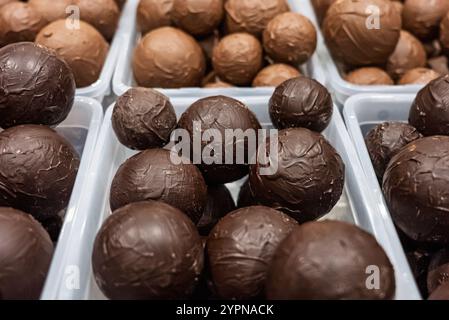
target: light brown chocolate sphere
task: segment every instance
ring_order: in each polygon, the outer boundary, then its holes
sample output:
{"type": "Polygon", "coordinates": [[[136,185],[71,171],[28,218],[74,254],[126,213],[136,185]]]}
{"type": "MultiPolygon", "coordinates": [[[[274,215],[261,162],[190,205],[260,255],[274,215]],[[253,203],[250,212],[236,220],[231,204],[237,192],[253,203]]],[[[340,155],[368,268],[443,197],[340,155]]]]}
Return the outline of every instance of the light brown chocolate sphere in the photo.
{"type": "Polygon", "coordinates": [[[110,40],[112,39],[114,35],[117,28],[120,15],[120,11],[117,5],[114,0],[75,0],[75,6],[79,7],[80,11],[80,19],[90,24],[98,30],[102,34],[105,39],[110,40]]]}
{"type": "Polygon", "coordinates": [[[426,40],[431,39],[437,36],[439,24],[448,11],[449,9],[449,1],[445,0],[405,0],[402,15],[402,20],[403,28],[422,40],[426,40]]]}
{"type": "Polygon", "coordinates": [[[440,41],[443,51],[447,54],[449,54],[449,11],[444,17],[440,25],[440,35],[439,37],[440,41]]]}
{"type": "Polygon", "coordinates": [[[140,0],[139,5],[137,11],[137,23],[138,27],[142,33],[144,35],[150,31],[161,27],[168,26],[172,25],[171,14],[173,7],[174,0],[140,0]]]}
{"type": "Polygon", "coordinates": [[[359,85],[393,85],[394,83],[388,73],[381,69],[376,67],[363,67],[352,71],[346,75],[345,80],[351,83],[359,85]]]}
{"type": "Polygon", "coordinates": [[[51,0],[29,0],[28,2],[33,8],[39,12],[48,23],[50,23],[57,20],[66,18],[68,15],[66,12],[66,8],[71,5],[75,5],[75,0],[57,0],[59,1],[51,0]]]}
{"type": "Polygon", "coordinates": [[[302,74],[299,71],[299,70],[289,65],[279,63],[281,64],[273,64],[266,67],[261,70],[253,80],[253,87],[269,87],[271,86],[276,87],[285,81],[299,76],[302,74]]]}
{"type": "Polygon", "coordinates": [[[442,75],[432,69],[424,68],[413,68],[415,69],[408,70],[400,79],[398,83],[398,84],[402,85],[413,84],[426,84],[435,79],[441,76],[442,75]]]}

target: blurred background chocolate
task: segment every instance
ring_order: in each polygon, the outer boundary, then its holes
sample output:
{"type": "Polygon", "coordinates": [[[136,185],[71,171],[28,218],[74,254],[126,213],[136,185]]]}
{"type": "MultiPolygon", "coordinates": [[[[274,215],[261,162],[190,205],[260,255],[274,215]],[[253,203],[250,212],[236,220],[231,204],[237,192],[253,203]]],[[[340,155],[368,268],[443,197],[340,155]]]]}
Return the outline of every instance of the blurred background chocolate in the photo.
{"type": "Polygon", "coordinates": [[[345,76],[345,80],[351,83],[358,85],[393,85],[394,83],[390,76],[389,76],[387,72],[377,67],[363,67],[354,70],[350,72],[345,76]]]}
{"type": "Polygon", "coordinates": [[[399,84],[403,85],[410,84],[427,84],[433,80],[441,76],[441,74],[431,69],[425,68],[413,68],[415,69],[411,69],[404,74],[400,79],[398,83],[399,84]]]}
{"type": "Polygon", "coordinates": [[[433,0],[430,4],[428,0],[405,0],[402,13],[402,18],[403,28],[413,34],[420,39],[425,40],[431,39],[437,37],[440,22],[449,10],[449,2],[446,0],[433,0]]]}

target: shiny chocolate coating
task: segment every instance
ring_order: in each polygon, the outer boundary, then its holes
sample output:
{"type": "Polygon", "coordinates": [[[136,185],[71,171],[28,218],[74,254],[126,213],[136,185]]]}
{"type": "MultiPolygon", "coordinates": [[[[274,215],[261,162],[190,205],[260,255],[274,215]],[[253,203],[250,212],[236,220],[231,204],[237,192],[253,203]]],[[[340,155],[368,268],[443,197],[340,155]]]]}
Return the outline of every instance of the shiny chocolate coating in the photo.
{"type": "Polygon", "coordinates": [[[441,74],[431,69],[425,68],[415,68],[406,72],[400,79],[398,83],[398,84],[402,85],[413,84],[420,84],[425,85],[432,81],[433,80],[441,76],[441,74]]]}
{"type": "Polygon", "coordinates": [[[442,249],[435,253],[432,257],[428,268],[427,285],[428,290],[430,294],[434,292],[439,286],[446,282],[449,282],[449,249],[442,249]]]}
{"type": "Polygon", "coordinates": [[[139,29],[142,33],[143,36],[150,31],[161,27],[173,25],[172,24],[171,14],[173,9],[174,0],[140,0],[137,11],[137,25],[139,29]]]}
{"type": "Polygon", "coordinates": [[[417,37],[423,40],[434,39],[438,34],[438,28],[441,21],[448,11],[449,9],[449,2],[446,0],[432,0],[430,3],[429,0],[405,0],[402,12],[402,20],[403,28],[414,34],[417,37]]]}
{"type": "Polygon", "coordinates": [[[285,81],[294,78],[299,77],[301,74],[299,70],[291,66],[286,64],[279,63],[277,64],[272,64],[266,67],[259,71],[259,72],[254,79],[252,83],[253,87],[277,87],[285,81]]]}
{"type": "Polygon", "coordinates": [[[360,85],[393,85],[394,83],[388,73],[381,69],[377,67],[361,67],[350,72],[345,76],[345,80],[353,84],[360,85]]]}

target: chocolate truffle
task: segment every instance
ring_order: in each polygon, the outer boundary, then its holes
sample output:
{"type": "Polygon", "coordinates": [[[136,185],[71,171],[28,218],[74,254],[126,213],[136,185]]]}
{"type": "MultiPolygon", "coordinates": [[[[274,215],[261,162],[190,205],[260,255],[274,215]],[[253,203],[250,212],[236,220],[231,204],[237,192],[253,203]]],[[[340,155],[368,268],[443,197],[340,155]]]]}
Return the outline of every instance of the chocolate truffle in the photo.
{"type": "Polygon", "coordinates": [[[57,57],[55,53],[41,46],[28,42],[9,45],[0,49],[0,127],[6,128],[21,124],[32,124],[57,125],[67,117],[73,105],[76,87],[73,74],[66,62],[57,57]]]}
{"type": "Polygon", "coordinates": [[[102,34],[105,39],[110,40],[112,39],[114,35],[118,25],[120,15],[120,11],[117,5],[114,0],[76,0],[75,5],[79,8],[81,17],[82,20],[90,24],[98,30],[102,34]]]}
{"type": "Polygon", "coordinates": [[[272,19],[279,14],[289,11],[289,8],[285,0],[225,0],[226,24],[226,28],[229,33],[242,32],[247,32],[257,37],[261,36],[263,31],[272,19]]]}
{"type": "Polygon", "coordinates": [[[418,131],[425,136],[438,135],[449,135],[449,74],[438,78],[432,81],[419,91],[410,109],[409,118],[409,123],[418,129],[418,131]]]}
{"type": "Polygon", "coordinates": [[[28,3],[31,6],[37,11],[38,11],[48,24],[49,23],[61,19],[65,19],[69,15],[66,11],[67,7],[75,4],[75,0],[29,0],[28,3]]]}
{"type": "Polygon", "coordinates": [[[393,52],[399,39],[401,27],[401,15],[389,1],[385,0],[341,0],[332,4],[328,11],[325,19],[323,23],[323,29],[324,37],[329,48],[334,57],[348,65],[353,66],[362,66],[385,63],[393,52]],[[380,28],[376,24],[376,20],[372,16],[373,12],[369,9],[374,6],[378,8],[380,28]]]}
{"type": "Polygon", "coordinates": [[[201,236],[208,236],[210,232],[220,219],[230,212],[235,210],[236,208],[234,201],[231,194],[225,185],[209,186],[208,189],[208,197],[206,205],[201,218],[197,225],[198,230],[201,236]]]}
{"type": "Polygon", "coordinates": [[[392,299],[395,293],[395,283],[394,270],[389,258],[373,236],[353,225],[336,221],[309,222],[297,228],[279,245],[269,269],[266,289],[267,299],[297,300],[308,299],[332,300],[343,299],[364,299],[369,300],[392,299]],[[378,287],[369,287],[369,278],[373,273],[375,269],[378,273],[378,287]]]}
{"type": "Polygon", "coordinates": [[[139,43],[134,51],[133,66],[134,75],[137,82],[140,86],[149,87],[171,88],[190,87],[199,86],[205,73],[206,65],[205,57],[201,48],[193,37],[179,29],[168,27],[162,27],[149,32],[139,43]]]}
{"type": "Polygon", "coordinates": [[[449,282],[446,282],[440,286],[432,293],[428,299],[429,300],[449,300],[449,282]]]}
{"type": "Polygon", "coordinates": [[[329,8],[336,0],[311,0],[311,3],[313,7],[318,21],[320,25],[321,25],[327,12],[329,8]]]}
{"type": "Polygon", "coordinates": [[[279,211],[264,206],[253,206],[237,210],[224,217],[214,228],[208,238],[207,245],[208,260],[214,288],[219,297],[223,299],[247,299],[259,297],[263,292],[267,273],[267,269],[278,246],[281,242],[297,225],[295,221],[279,211]]]}
{"type": "Polygon", "coordinates": [[[2,6],[0,12],[0,46],[4,46],[12,43],[24,41],[34,41],[37,34],[46,24],[45,19],[40,14],[40,13],[27,3],[15,1],[2,6]]]}
{"type": "Polygon", "coordinates": [[[111,299],[181,299],[190,296],[198,282],[203,266],[204,255],[202,241],[193,223],[179,210],[165,203],[153,201],[147,201],[130,204],[115,211],[105,222],[96,237],[92,256],[92,266],[96,282],[104,294],[111,299]]]}
{"type": "Polygon", "coordinates": [[[253,87],[277,87],[285,81],[300,76],[301,74],[298,69],[295,68],[286,64],[278,63],[280,64],[273,64],[266,67],[261,70],[256,76],[253,81],[253,87]]]}
{"type": "Polygon", "coordinates": [[[440,285],[446,282],[449,282],[449,249],[442,249],[433,255],[428,268],[427,285],[429,293],[433,293],[440,285]]]}
{"type": "Polygon", "coordinates": [[[388,164],[392,157],[408,144],[418,139],[422,138],[422,135],[412,126],[406,123],[396,122],[385,122],[375,126],[367,135],[365,139],[366,145],[375,171],[378,178],[382,179],[383,175],[388,164]]]}
{"type": "Polygon", "coordinates": [[[402,85],[413,84],[420,84],[425,85],[432,81],[433,80],[441,76],[440,74],[431,69],[425,68],[416,68],[408,71],[401,77],[398,83],[398,84],[402,85]]]}
{"type": "Polygon", "coordinates": [[[422,40],[432,39],[438,36],[438,28],[442,19],[445,16],[449,9],[449,2],[446,0],[433,0],[430,4],[428,0],[405,0],[402,13],[402,23],[404,29],[409,31],[422,40]]]}
{"type": "Polygon", "coordinates": [[[143,36],[150,31],[161,27],[168,26],[172,24],[171,18],[171,14],[173,7],[174,0],[140,0],[137,11],[137,23],[138,27],[142,33],[143,36]]]}
{"type": "Polygon", "coordinates": [[[109,45],[100,33],[96,29],[86,22],[79,21],[79,28],[70,29],[66,27],[66,20],[58,20],[48,25],[39,32],[36,39],[37,43],[52,49],[56,51],[58,55],[66,61],[71,68],[75,76],[75,80],[78,88],[89,86],[98,80],[108,53],[109,45]]]}
{"type": "Polygon", "coordinates": [[[250,154],[251,149],[250,143],[255,144],[257,136],[261,126],[256,117],[244,104],[237,100],[223,96],[213,96],[201,99],[192,104],[181,117],[178,123],[178,127],[188,131],[190,135],[191,150],[193,150],[192,161],[199,166],[207,183],[212,185],[217,184],[223,184],[238,180],[248,174],[248,161],[254,154],[250,154]],[[204,134],[211,131],[213,130],[220,135],[220,140],[212,143],[213,136],[210,142],[205,139],[204,134]],[[202,138],[201,145],[201,149],[195,153],[195,147],[193,141],[199,134],[202,138]],[[238,132],[234,132],[235,136],[231,137],[225,132],[231,130],[242,130],[242,135],[239,136],[238,132]],[[244,134],[249,129],[249,136],[244,134]],[[254,139],[249,138],[254,132],[254,139]],[[231,163],[225,159],[232,159],[231,163]]]}
{"type": "Polygon", "coordinates": [[[446,56],[442,55],[442,56],[435,57],[428,59],[427,63],[430,68],[441,75],[444,75],[449,74],[448,59],[446,56]]]}
{"type": "Polygon", "coordinates": [[[444,17],[441,22],[440,27],[440,34],[439,38],[442,48],[446,54],[449,54],[449,11],[444,17]]]}
{"type": "Polygon", "coordinates": [[[147,88],[131,88],[117,99],[112,115],[112,125],[118,139],[122,144],[132,149],[139,150],[161,147],[165,145],[169,142],[172,131],[176,128],[177,120],[175,110],[170,102],[169,98],[155,90],[147,88]]]}
{"type": "Polygon", "coordinates": [[[0,187],[0,206],[14,207],[31,214],[38,220],[43,220],[56,215],[68,205],[75,180],[80,160],[76,152],[70,144],[53,130],[45,126],[31,125],[21,125],[6,130],[0,133],[0,187]]]}
{"type": "Polygon", "coordinates": [[[376,67],[363,67],[354,70],[350,72],[345,76],[345,80],[353,84],[360,85],[393,85],[394,83],[388,73],[381,69],[376,67]]]}
{"type": "Polygon", "coordinates": [[[330,212],[340,198],[343,192],[345,167],[340,156],[322,135],[304,128],[292,128],[279,131],[277,152],[273,152],[269,147],[259,149],[258,160],[256,164],[250,166],[250,184],[251,192],[260,203],[274,208],[288,214],[301,223],[316,219],[330,212]],[[277,167],[277,171],[271,175],[263,175],[261,169],[268,166],[277,167]],[[263,157],[262,153],[266,153],[268,158],[265,165],[260,162],[263,157]]]}
{"type": "Polygon", "coordinates": [[[171,151],[163,149],[149,149],[138,154],[130,158],[123,164],[119,168],[112,182],[110,196],[110,204],[113,211],[127,204],[147,200],[155,200],[167,203],[179,209],[192,219],[194,223],[198,222],[203,212],[207,198],[207,187],[201,174],[197,167],[189,163],[187,159],[183,159],[182,163],[177,164],[172,161],[171,151]]]}
{"type": "Polygon", "coordinates": [[[216,47],[214,48],[212,61],[215,72],[224,81],[237,85],[250,85],[254,78],[262,67],[263,61],[263,51],[260,42],[252,35],[245,33],[234,33],[222,38],[216,47]]]}
{"type": "Polygon", "coordinates": [[[257,205],[257,201],[254,197],[251,192],[249,183],[249,179],[248,178],[242,186],[239,193],[238,198],[237,207],[240,208],[256,205],[257,205]]]}
{"type": "Polygon", "coordinates": [[[0,207],[0,241],[2,244],[0,248],[0,299],[5,300],[27,299],[35,300],[39,299],[51,261],[53,253],[53,245],[47,233],[38,222],[29,215],[23,212],[10,208],[0,207]]]}
{"type": "Polygon", "coordinates": [[[304,127],[314,131],[321,132],[327,127],[331,120],[333,111],[333,105],[331,95],[327,89],[317,81],[303,76],[291,79],[284,82],[276,88],[269,102],[269,111],[271,119],[275,127],[279,129],[284,129],[290,127],[304,127]]]}
{"type": "Polygon", "coordinates": [[[383,182],[384,194],[394,221],[399,228],[411,239],[420,242],[427,242],[437,244],[449,244],[449,235],[447,231],[449,227],[449,198],[445,196],[449,187],[449,171],[447,165],[447,150],[449,150],[449,137],[443,136],[434,136],[417,140],[409,144],[393,157],[388,166],[384,175],[383,182]]]}
{"type": "Polygon", "coordinates": [[[291,12],[288,12],[278,15],[269,22],[263,33],[263,45],[266,52],[270,58],[276,62],[280,62],[295,65],[299,65],[307,61],[314,54],[317,44],[317,34],[314,26],[308,18],[300,14],[291,12]]]}

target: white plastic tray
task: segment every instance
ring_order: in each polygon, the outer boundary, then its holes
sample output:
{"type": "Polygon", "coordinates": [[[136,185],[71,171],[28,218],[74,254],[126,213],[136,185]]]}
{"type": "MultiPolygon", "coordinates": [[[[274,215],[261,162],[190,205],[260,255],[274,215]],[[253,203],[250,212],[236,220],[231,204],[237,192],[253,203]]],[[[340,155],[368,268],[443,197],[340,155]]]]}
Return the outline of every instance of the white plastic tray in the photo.
{"type": "MultiPolygon", "coordinates": [[[[136,86],[132,69],[132,59],[135,46],[141,36],[137,29],[136,20],[136,14],[139,0],[128,0],[129,9],[125,12],[127,24],[127,29],[124,33],[123,40],[115,71],[113,78],[113,90],[116,95],[119,96],[126,92],[131,87],[136,86]]],[[[216,88],[205,88],[194,87],[190,88],[170,89],[157,89],[170,97],[202,97],[221,94],[222,95],[241,97],[246,96],[269,96],[274,92],[274,87],[262,87],[216,88]]],[[[302,73],[314,79],[325,85],[326,80],[316,51],[312,58],[300,68],[302,73]]],[[[292,11],[300,11],[302,1],[288,0],[290,6],[292,11]]]]}
{"type": "MultiPolygon", "coordinates": [[[[57,285],[46,291],[45,299],[104,299],[92,276],[91,259],[93,244],[96,234],[104,220],[111,214],[109,203],[109,191],[111,182],[119,166],[136,152],[121,145],[118,141],[112,128],[111,122],[112,106],[107,111],[98,140],[92,165],[88,173],[89,181],[85,186],[83,194],[77,214],[79,223],[72,226],[78,232],[72,237],[67,245],[70,249],[61,260],[57,269],[52,270],[53,281],[57,285]],[[71,274],[64,273],[64,270],[73,270],[74,266],[79,271],[80,289],[68,288],[66,284],[70,282],[71,274]]],[[[336,107],[332,122],[324,134],[339,152],[346,165],[346,180],[344,194],[334,209],[326,218],[343,220],[357,224],[375,235],[386,251],[395,267],[397,285],[396,298],[401,299],[419,299],[411,273],[402,250],[394,250],[386,233],[383,221],[374,202],[364,174],[339,112],[336,107]]],[[[248,97],[239,99],[248,105],[256,114],[262,124],[270,125],[267,103],[268,98],[256,97],[248,97]]],[[[175,107],[178,116],[197,99],[189,98],[173,98],[172,103],[175,107]]],[[[242,181],[227,185],[236,199],[242,181]]]]}

